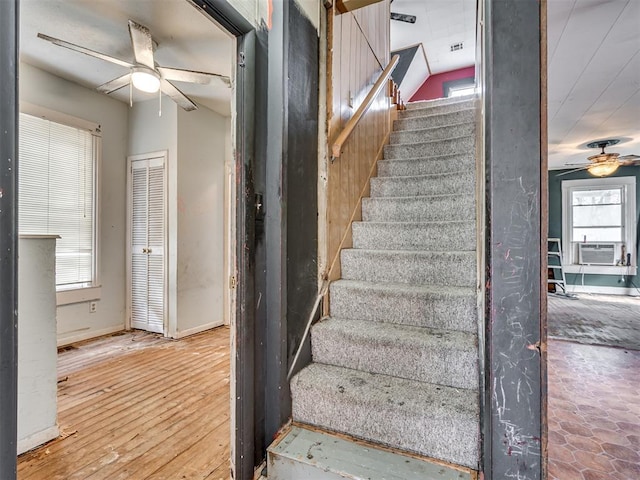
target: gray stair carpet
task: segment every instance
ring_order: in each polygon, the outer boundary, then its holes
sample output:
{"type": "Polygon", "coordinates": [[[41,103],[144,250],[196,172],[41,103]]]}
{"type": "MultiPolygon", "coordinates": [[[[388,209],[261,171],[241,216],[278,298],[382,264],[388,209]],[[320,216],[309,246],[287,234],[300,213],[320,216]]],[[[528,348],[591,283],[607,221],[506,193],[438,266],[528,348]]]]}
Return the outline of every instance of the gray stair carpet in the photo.
{"type": "Polygon", "coordinates": [[[477,470],[479,459],[479,399],[476,236],[474,98],[411,103],[396,122],[376,177],[371,180],[370,197],[362,200],[362,221],[352,223],[353,247],[341,252],[342,278],[330,285],[330,316],[313,325],[311,333],[313,363],[294,376],[291,385],[294,420],[477,470]]]}

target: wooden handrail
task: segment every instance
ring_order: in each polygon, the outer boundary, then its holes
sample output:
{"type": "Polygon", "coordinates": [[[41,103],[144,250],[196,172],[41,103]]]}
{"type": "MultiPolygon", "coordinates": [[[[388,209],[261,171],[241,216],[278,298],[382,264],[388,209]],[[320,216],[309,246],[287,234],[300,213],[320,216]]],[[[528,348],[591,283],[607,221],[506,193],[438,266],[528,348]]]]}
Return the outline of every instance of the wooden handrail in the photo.
{"type": "Polygon", "coordinates": [[[348,121],[341,133],[338,136],[332,146],[332,159],[339,158],[341,154],[342,147],[364,115],[368,110],[382,88],[386,85],[388,80],[396,66],[399,60],[399,55],[395,54],[384,70],[355,113],[348,121]]]}

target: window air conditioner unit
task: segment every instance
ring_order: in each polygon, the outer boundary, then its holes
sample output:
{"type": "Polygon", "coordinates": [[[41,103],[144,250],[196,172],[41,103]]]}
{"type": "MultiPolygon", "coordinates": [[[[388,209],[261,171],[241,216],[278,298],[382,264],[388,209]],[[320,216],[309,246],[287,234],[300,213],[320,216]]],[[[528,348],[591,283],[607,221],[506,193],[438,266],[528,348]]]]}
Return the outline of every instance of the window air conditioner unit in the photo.
{"type": "Polygon", "coordinates": [[[579,253],[579,264],[584,265],[615,265],[615,244],[611,243],[578,243],[579,253]]]}

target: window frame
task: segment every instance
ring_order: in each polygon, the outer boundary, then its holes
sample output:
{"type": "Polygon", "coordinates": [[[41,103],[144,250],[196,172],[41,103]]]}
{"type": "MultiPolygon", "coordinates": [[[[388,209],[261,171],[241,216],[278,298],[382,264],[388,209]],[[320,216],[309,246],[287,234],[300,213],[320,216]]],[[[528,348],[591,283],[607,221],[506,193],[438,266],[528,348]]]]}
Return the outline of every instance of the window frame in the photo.
{"type": "Polygon", "coordinates": [[[637,269],[636,234],[635,224],[636,206],[636,176],[620,176],[618,177],[592,178],[561,181],[562,199],[562,220],[563,262],[565,273],[603,274],[617,275],[630,273],[635,275],[637,269]],[[578,242],[572,242],[572,220],[573,214],[572,195],[574,191],[598,189],[612,188],[622,188],[622,226],[623,230],[622,241],[616,242],[605,241],[592,243],[615,243],[616,258],[620,256],[620,248],[623,243],[626,247],[626,251],[631,254],[632,266],[583,265],[579,264],[577,250],[575,246],[578,242]]]}
{"type": "Polygon", "coordinates": [[[101,295],[100,234],[100,213],[102,153],[102,139],[101,126],[97,123],[44,107],[26,102],[20,102],[20,112],[74,128],[90,131],[95,140],[94,144],[93,167],[93,206],[92,210],[93,220],[92,271],[92,278],[89,285],[69,288],[61,288],[56,285],[56,298],[58,306],[100,299],[101,295]]]}

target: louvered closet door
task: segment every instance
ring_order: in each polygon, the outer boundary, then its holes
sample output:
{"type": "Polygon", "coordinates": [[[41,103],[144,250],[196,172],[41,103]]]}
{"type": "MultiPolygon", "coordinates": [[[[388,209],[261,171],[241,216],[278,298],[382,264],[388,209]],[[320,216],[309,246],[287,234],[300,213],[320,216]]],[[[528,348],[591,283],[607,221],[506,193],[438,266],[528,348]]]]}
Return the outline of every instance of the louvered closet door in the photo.
{"type": "Polygon", "coordinates": [[[164,157],[131,161],[130,199],[131,203],[131,238],[130,307],[131,327],[164,334],[165,314],[165,181],[164,157]]]}

